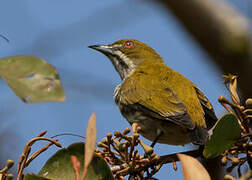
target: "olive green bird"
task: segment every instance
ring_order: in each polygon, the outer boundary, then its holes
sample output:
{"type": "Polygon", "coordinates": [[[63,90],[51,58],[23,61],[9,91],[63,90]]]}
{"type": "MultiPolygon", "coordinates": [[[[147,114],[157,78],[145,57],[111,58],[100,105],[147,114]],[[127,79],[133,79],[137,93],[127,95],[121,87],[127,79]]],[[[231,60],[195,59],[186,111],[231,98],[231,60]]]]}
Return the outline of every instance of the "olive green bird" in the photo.
{"type": "Polygon", "coordinates": [[[196,85],[179,73],[167,66],[162,59],[159,54],[155,52],[152,48],[140,41],[131,39],[123,39],[109,45],[94,45],[89,47],[101,52],[109,58],[123,81],[116,88],[114,94],[115,101],[119,108],[122,114],[130,124],[136,123],[141,127],[140,134],[146,138],[154,142],[153,146],[156,142],[174,145],[183,145],[191,142],[200,145],[204,144],[208,135],[208,130],[214,125],[217,120],[212,106],[209,101],[196,85]]]}

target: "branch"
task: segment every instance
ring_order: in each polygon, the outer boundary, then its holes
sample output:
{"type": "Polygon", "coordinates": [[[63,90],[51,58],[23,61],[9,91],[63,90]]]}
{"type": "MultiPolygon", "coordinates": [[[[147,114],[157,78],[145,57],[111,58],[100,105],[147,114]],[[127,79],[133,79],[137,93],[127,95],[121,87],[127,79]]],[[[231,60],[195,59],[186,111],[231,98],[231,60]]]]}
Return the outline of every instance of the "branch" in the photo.
{"type": "Polygon", "coordinates": [[[19,180],[23,179],[23,172],[24,168],[28,166],[33,159],[34,159],[40,154],[46,150],[52,145],[54,144],[55,145],[58,147],[61,147],[61,144],[58,143],[57,140],[51,139],[52,138],[43,137],[46,133],[46,131],[42,131],[37,137],[33,138],[26,143],[24,150],[19,159],[17,170],[17,179],[19,180]],[[49,144],[43,147],[39,150],[32,154],[30,158],[28,158],[29,155],[31,151],[32,145],[36,142],[42,140],[51,142],[49,144]]]}
{"type": "Polygon", "coordinates": [[[239,78],[239,85],[244,99],[252,96],[252,89],[248,87],[251,84],[250,71],[252,67],[252,45],[249,27],[249,22],[245,17],[240,14],[230,5],[220,0],[182,0],[178,1],[174,0],[158,0],[163,4],[176,16],[186,29],[212,58],[212,59],[225,74],[231,73],[233,74],[237,74],[239,78]]]}

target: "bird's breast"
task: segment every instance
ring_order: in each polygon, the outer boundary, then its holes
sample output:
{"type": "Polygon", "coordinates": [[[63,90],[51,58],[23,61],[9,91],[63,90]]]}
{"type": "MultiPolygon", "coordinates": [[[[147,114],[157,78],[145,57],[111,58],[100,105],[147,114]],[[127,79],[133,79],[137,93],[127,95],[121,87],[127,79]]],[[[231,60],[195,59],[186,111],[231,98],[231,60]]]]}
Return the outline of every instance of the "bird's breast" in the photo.
{"type": "Polygon", "coordinates": [[[136,122],[141,128],[140,134],[147,139],[151,141],[155,141],[154,140],[157,136],[158,131],[164,132],[163,133],[163,135],[159,138],[157,142],[159,143],[175,145],[182,145],[186,144],[190,142],[190,139],[189,134],[187,129],[183,128],[180,126],[168,121],[164,120],[162,120],[147,116],[142,112],[135,111],[129,112],[124,112],[122,111],[123,116],[125,117],[130,124],[136,122]]]}
{"type": "Polygon", "coordinates": [[[132,105],[127,105],[123,104],[120,100],[119,94],[115,92],[115,101],[120,110],[122,114],[127,120],[132,125],[135,121],[141,128],[140,134],[147,139],[151,141],[155,141],[154,140],[157,136],[158,131],[161,130],[164,134],[159,138],[157,142],[159,143],[175,145],[183,145],[189,143],[190,143],[190,139],[188,130],[187,129],[166,120],[162,120],[151,117],[145,114],[144,112],[137,110],[137,108],[134,108],[134,104],[132,105]]]}
{"type": "Polygon", "coordinates": [[[122,102],[121,101],[121,97],[120,92],[121,84],[120,84],[115,88],[114,93],[114,100],[116,104],[119,108],[119,109],[123,108],[121,106],[122,102]]]}

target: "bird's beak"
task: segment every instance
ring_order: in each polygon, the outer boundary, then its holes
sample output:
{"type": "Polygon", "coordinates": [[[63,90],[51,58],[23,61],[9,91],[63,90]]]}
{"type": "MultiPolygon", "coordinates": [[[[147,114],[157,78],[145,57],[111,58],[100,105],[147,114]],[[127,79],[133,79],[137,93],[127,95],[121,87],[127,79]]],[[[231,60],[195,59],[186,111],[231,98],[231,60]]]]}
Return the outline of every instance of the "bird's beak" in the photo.
{"type": "Polygon", "coordinates": [[[92,46],[88,46],[88,47],[101,52],[105,54],[112,54],[113,52],[113,47],[111,47],[107,45],[90,45],[92,46]]]}

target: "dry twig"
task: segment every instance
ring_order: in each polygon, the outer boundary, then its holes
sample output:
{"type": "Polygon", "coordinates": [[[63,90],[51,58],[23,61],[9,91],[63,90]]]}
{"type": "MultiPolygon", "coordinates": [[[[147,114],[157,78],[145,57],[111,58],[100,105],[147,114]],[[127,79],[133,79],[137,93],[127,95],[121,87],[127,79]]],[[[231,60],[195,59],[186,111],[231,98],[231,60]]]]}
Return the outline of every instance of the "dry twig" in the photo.
{"type": "Polygon", "coordinates": [[[61,144],[58,143],[57,140],[51,139],[52,138],[43,137],[46,133],[46,131],[42,131],[37,137],[33,138],[27,142],[25,146],[24,151],[21,155],[18,163],[17,174],[17,180],[22,180],[23,178],[23,172],[24,168],[26,168],[30,163],[33,160],[40,154],[46,150],[52,145],[56,145],[56,146],[61,148],[62,147],[61,144]],[[30,158],[28,158],[29,154],[30,154],[32,145],[36,142],[42,140],[48,141],[51,142],[47,145],[43,147],[31,155],[30,158]]]}

